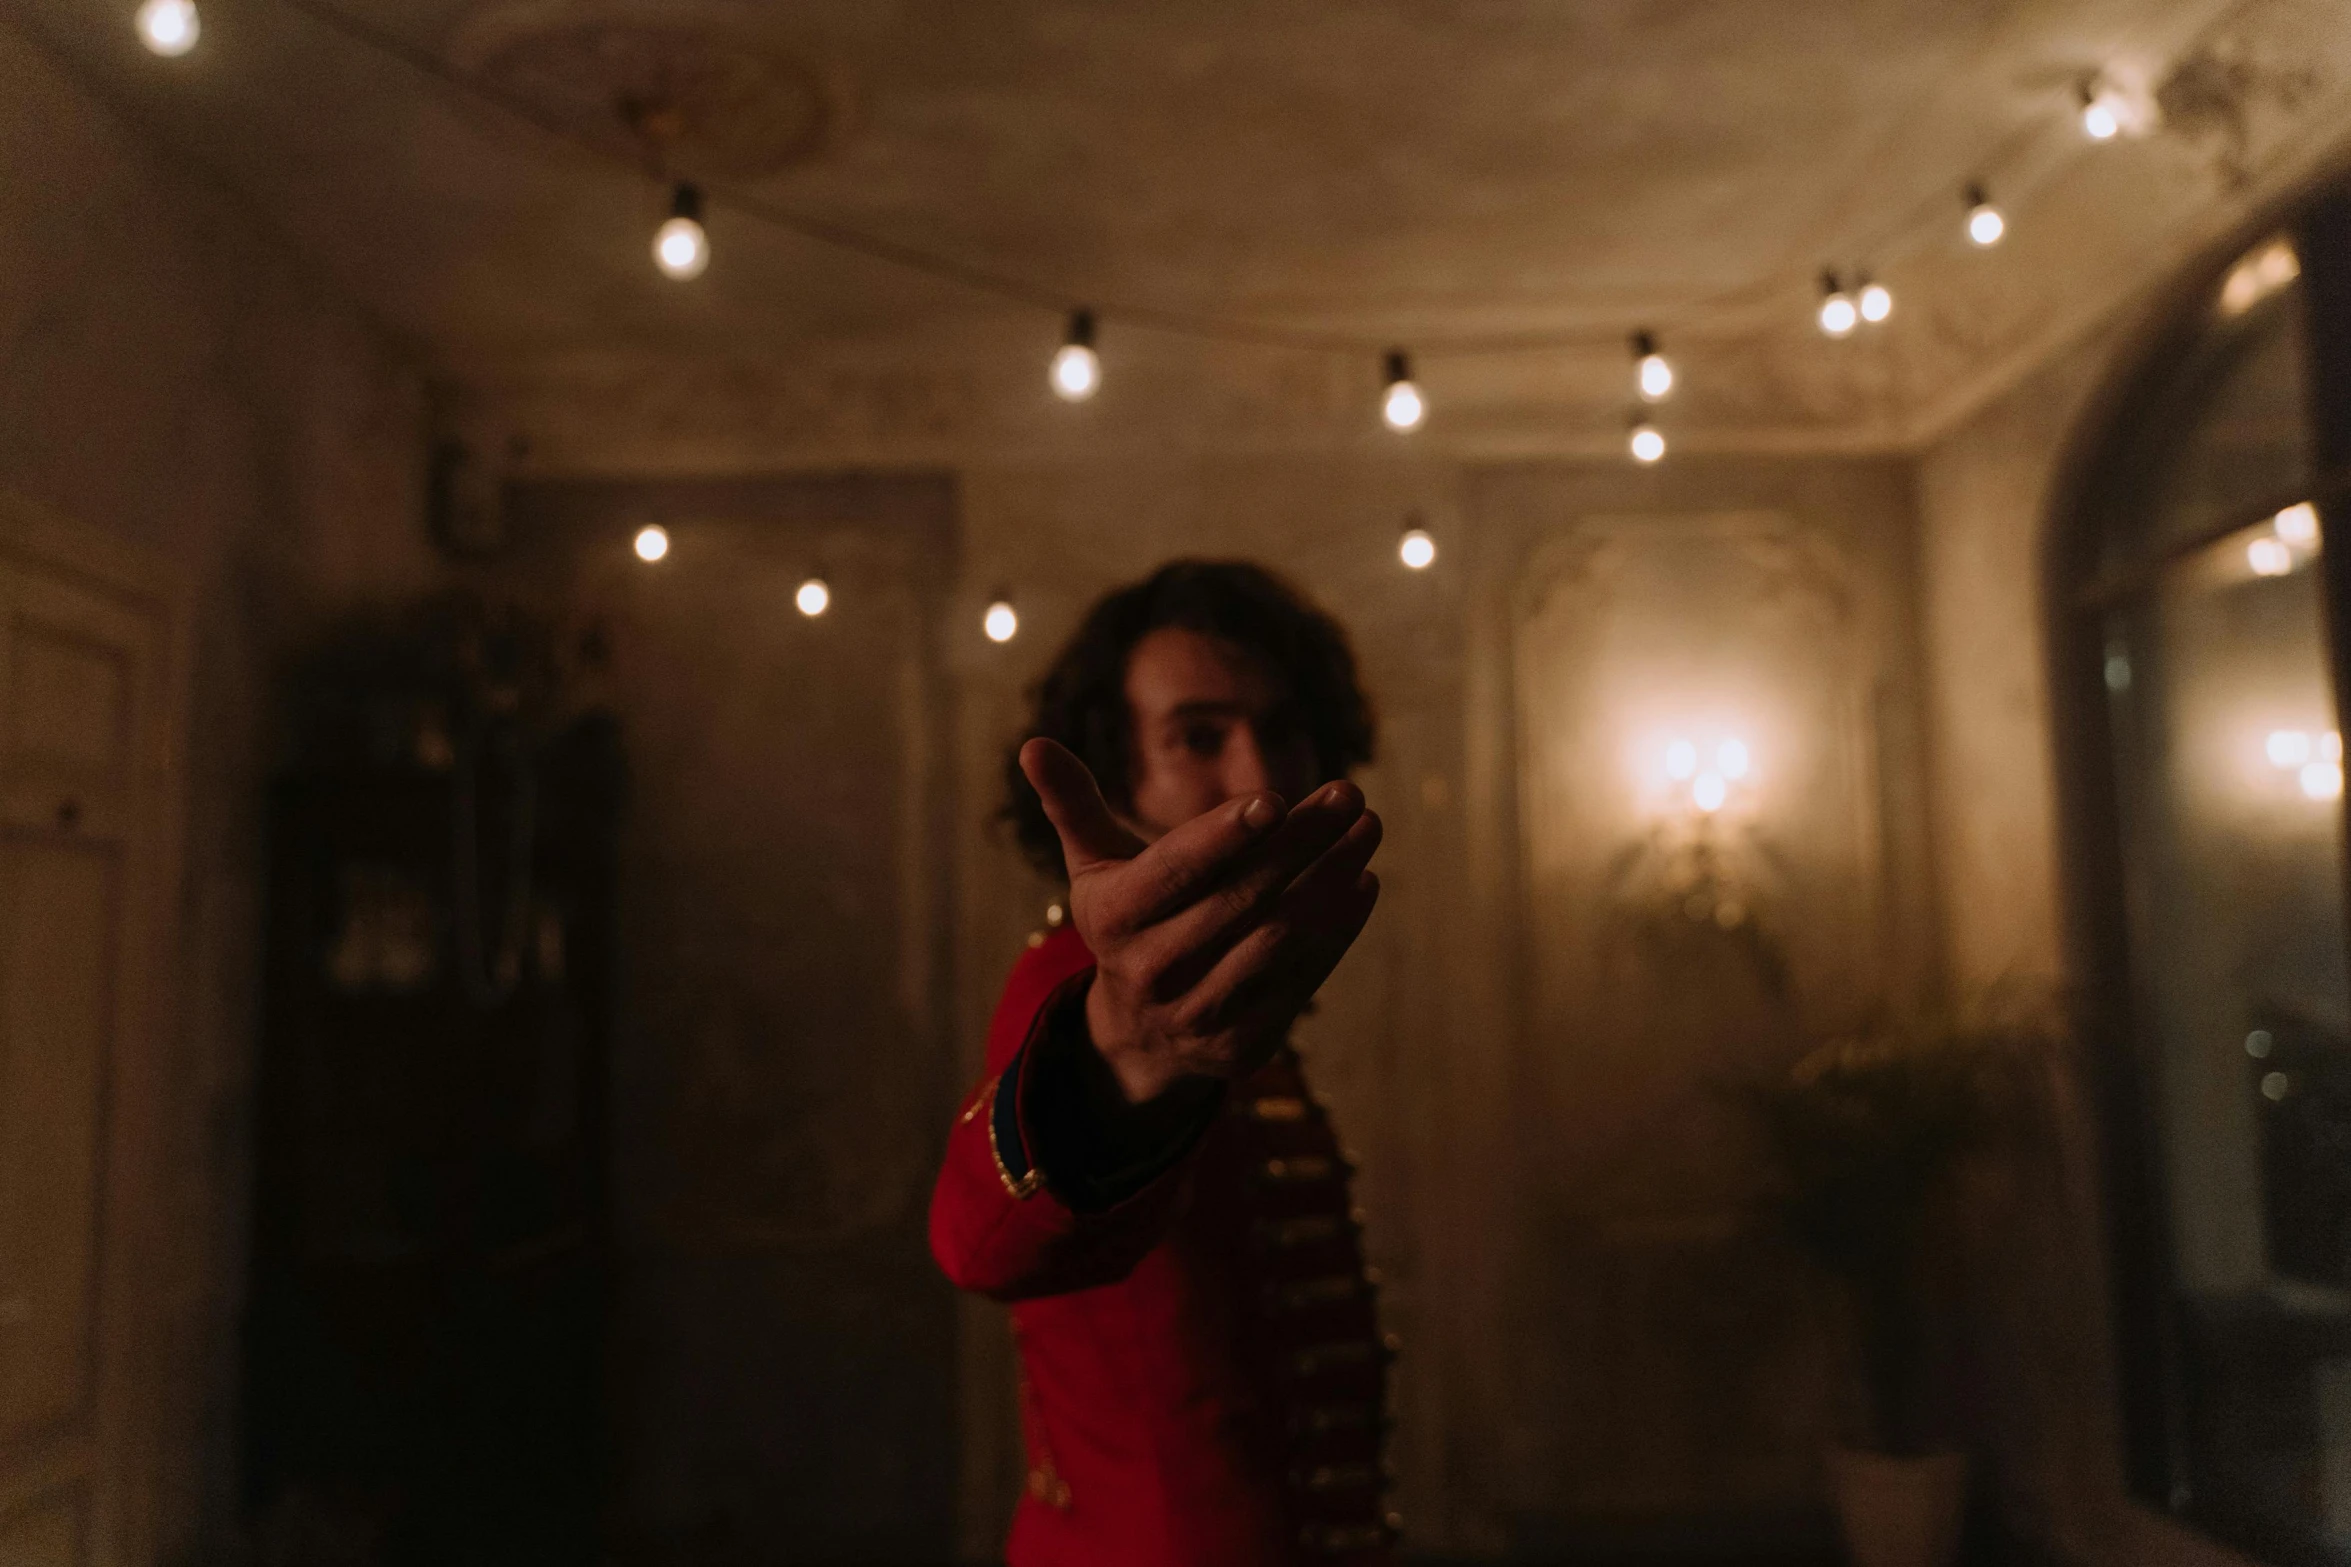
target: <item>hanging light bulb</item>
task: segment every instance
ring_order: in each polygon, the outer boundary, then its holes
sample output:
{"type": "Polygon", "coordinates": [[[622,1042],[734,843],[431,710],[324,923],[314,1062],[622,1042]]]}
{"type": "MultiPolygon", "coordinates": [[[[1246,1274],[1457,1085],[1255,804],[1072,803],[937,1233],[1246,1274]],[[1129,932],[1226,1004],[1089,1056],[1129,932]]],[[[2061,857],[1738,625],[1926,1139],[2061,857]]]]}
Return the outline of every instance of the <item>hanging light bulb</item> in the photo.
{"type": "Polygon", "coordinates": [[[1667,442],[1661,431],[1644,417],[1637,417],[1630,426],[1628,432],[1628,450],[1633,459],[1645,465],[1656,463],[1666,454],[1667,442]]]}
{"type": "Polygon", "coordinates": [[[674,188],[670,218],[661,225],[654,238],[652,249],[658,267],[667,277],[682,281],[698,277],[708,265],[710,249],[707,234],[701,221],[703,204],[700,190],[690,183],[680,182],[674,188]]]}
{"type": "Polygon", "coordinates": [[[656,523],[639,528],[633,539],[633,548],[639,558],[648,563],[657,562],[663,559],[669,551],[670,539],[665,529],[656,523]]]}
{"type": "Polygon", "coordinates": [[[1400,537],[1398,552],[1403,565],[1414,571],[1424,570],[1434,562],[1437,552],[1433,537],[1424,529],[1416,526],[1407,529],[1400,537]]]}
{"type": "Polygon", "coordinates": [[[1386,388],[1382,407],[1383,419],[1392,430],[1409,431],[1419,426],[1426,414],[1425,400],[1411,377],[1408,358],[1403,351],[1389,351],[1385,361],[1386,388]]]}
{"type": "Polygon", "coordinates": [[[1843,338],[1853,331],[1858,320],[1858,311],[1851,297],[1847,295],[1834,271],[1822,273],[1823,298],[1817,316],[1819,326],[1823,333],[1833,338],[1843,338]]]}
{"type": "Polygon", "coordinates": [[[2080,121],[2084,134],[2093,141],[2108,141],[2117,136],[2123,127],[2122,108],[2118,95],[2101,89],[2094,77],[2083,82],[2078,89],[2080,121]]]}
{"type": "Polygon", "coordinates": [[[1873,324],[1881,323],[1891,316],[1894,306],[1893,296],[1885,284],[1865,280],[1857,295],[1858,314],[1863,321],[1873,324]]]}
{"type": "Polygon", "coordinates": [[[2007,227],[2004,215],[1990,200],[1986,189],[1980,184],[1972,184],[1965,190],[1967,236],[1976,246],[1987,248],[1998,243],[2004,237],[2007,227]]]}
{"type": "Polygon", "coordinates": [[[135,26],[142,43],[154,54],[165,57],[180,57],[194,48],[200,37],[201,21],[194,0],[144,0],[136,12],[135,26]]]}
{"type": "Polygon", "coordinates": [[[1675,382],[1675,373],[1670,363],[1659,351],[1654,335],[1645,330],[1636,333],[1632,340],[1632,349],[1636,362],[1636,381],[1638,392],[1644,400],[1652,403],[1661,401],[1671,393],[1675,382]]]}
{"type": "Polygon", "coordinates": [[[1066,401],[1077,402],[1090,398],[1099,387],[1100,379],[1099,359],[1094,348],[1095,322],[1091,312],[1083,309],[1072,312],[1065,342],[1056,353],[1051,364],[1050,378],[1054,391],[1066,401]]]}
{"type": "Polygon", "coordinates": [[[981,628],[989,640],[1001,644],[1011,641],[1017,633],[1019,623],[1017,613],[1006,595],[1000,594],[984,609],[981,628]]]}
{"type": "Polygon", "coordinates": [[[795,594],[795,604],[800,613],[809,618],[815,618],[824,614],[830,605],[830,592],[828,584],[821,576],[812,576],[800,585],[795,594]]]}

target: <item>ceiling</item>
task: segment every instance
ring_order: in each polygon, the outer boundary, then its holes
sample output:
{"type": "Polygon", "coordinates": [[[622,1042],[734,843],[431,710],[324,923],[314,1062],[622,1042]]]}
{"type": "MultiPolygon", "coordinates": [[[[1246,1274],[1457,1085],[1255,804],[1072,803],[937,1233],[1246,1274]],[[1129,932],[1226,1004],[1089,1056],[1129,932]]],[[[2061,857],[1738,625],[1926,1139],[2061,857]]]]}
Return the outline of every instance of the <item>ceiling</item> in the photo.
{"type": "Polygon", "coordinates": [[[946,374],[1009,358],[1032,380],[1060,326],[1055,314],[780,229],[715,200],[712,268],[689,285],[659,278],[645,250],[666,194],[633,156],[652,144],[721,191],[1021,282],[1042,301],[1098,302],[1109,369],[1127,352],[1156,385],[1221,376],[1241,401],[1300,396],[1343,413],[1376,382],[1378,344],[1415,346],[1435,408],[1430,437],[1499,445],[1617,438],[1628,402],[1624,334],[1654,326],[1684,367],[1673,416],[1699,445],[1895,444],[1917,438],[2215,237],[2333,151],[2351,73],[2350,0],[1261,0],[803,0],[799,3],[468,4],[466,0],[204,0],[204,42],[181,61],[146,56],[129,33],[130,0],[15,0],[23,25],[146,134],[224,185],[448,377],[489,387],[621,374],[781,376],[776,364],[887,365],[946,374]],[[2074,126],[2076,83],[2099,67],[2160,92],[2173,115],[2152,137],[2095,147],[2074,126]],[[1867,267],[1897,290],[1896,319],[1854,342],[1827,344],[1808,324],[1822,266],[1867,267]],[[1121,305],[1358,343],[1340,355],[1190,340],[1144,329],[1121,305]],[[1980,176],[2012,212],[2012,241],[1978,254],[1959,237],[1960,188],[1980,176]]]}

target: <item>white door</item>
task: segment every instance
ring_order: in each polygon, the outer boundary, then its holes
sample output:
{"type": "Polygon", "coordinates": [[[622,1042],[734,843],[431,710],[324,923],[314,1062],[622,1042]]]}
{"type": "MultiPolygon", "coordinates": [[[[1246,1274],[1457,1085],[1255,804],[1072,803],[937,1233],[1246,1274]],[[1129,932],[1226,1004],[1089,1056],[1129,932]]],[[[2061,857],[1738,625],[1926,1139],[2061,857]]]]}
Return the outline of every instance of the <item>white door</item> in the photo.
{"type": "Polygon", "coordinates": [[[0,1567],[107,1567],[137,1559],[140,1433],[149,1427],[137,1408],[136,1257],[143,1213],[153,1211],[137,1165],[160,1139],[152,1060],[166,959],[173,822],[178,798],[172,601],[164,577],[117,546],[0,499],[0,1567]]]}

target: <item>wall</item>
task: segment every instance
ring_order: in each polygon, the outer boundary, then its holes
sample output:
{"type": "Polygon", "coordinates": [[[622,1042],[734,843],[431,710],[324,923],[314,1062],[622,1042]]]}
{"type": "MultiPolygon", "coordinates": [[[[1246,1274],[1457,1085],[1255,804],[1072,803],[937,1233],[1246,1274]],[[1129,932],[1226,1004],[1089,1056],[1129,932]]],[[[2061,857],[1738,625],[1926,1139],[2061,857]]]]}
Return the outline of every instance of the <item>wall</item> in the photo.
{"type": "Polygon", "coordinates": [[[159,1249],[141,1262],[150,1360],[138,1373],[164,1391],[150,1524],[156,1556],[184,1559],[201,1529],[220,1527],[234,1501],[233,1387],[246,1173],[260,834],[258,785],[268,749],[268,681],[279,650],[339,604],[416,585],[430,574],[419,496],[425,408],[419,376],[391,343],[199,179],[158,156],[16,31],[0,25],[0,486],[165,558],[186,584],[192,607],[188,781],[174,1036],[159,1074],[180,1113],[155,1163],[166,1205],[151,1224],[159,1249]]]}
{"type": "Polygon", "coordinates": [[[561,627],[559,647],[599,644],[580,691],[618,716],[629,781],[619,840],[618,942],[611,1049],[617,1286],[611,1344],[612,1548],[629,1562],[938,1561],[950,1552],[956,1468],[955,1305],[929,1256],[925,1221],[931,1180],[956,1093],[945,980],[951,901],[941,603],[956,564],[953,484],[937,474],[751,480],[544,483],[513,490],[511,547],[484,576],[561,627]],[[793,593],[820,570],[833,596],[821,618],[794,612],[793,593]],[[665,525],[670,552],[650,567],[630,549],[636,527],[665,525]]]}

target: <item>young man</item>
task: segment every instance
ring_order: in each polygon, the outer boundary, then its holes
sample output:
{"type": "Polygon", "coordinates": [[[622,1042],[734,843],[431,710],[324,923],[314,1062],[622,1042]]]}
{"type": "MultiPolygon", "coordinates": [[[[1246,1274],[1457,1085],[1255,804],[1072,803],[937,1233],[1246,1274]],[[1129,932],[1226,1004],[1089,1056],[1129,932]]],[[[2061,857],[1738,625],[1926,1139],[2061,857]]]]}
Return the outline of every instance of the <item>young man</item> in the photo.
{"type": "Polygon", "coordinates": [[[1369,918],[1378,884],[1367,868],[1382,827],[1344,774],[1370,756],[1373,729],[1343,631],[1270,573],[1243,563],[1178,562],[1098,603],[1038,688],[1034,734],[1015,752],[1007,813],[1031,856],[1069,879],[1069,919],[1014,966],[988,1037],[986,1077],[958,1115],[931,1207],[932,1250],[954,1283],[1012,1303],[1030,1476],[1006,1549],[1010,1567],[1258,1567],[1386,1561],[1394,1527],[1382,1500],[1385,1362],[1343,1159],[1326,1113],[1310,1096],[1288,1030],[1369,918]]]}

